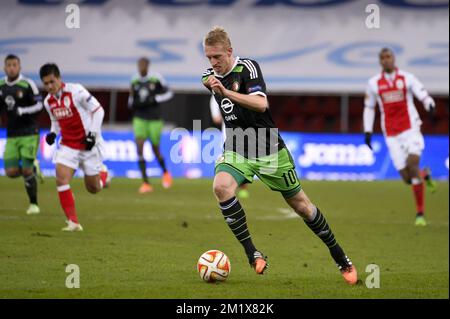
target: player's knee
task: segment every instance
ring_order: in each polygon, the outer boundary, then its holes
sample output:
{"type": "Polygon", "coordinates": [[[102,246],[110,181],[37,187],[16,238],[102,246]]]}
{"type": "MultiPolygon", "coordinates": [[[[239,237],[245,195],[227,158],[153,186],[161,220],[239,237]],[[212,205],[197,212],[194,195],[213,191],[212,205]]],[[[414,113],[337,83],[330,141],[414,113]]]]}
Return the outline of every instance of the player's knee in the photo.
{"type": "Polygon", "coordinates": [[[57,186],[68,185],[70,181],[70,178],[69,178],[65,176],[58,176],[57,174],[56,178],[56,182],[57,186]]]}
{"type": "Polygon", "coordinates": [[[15,178],[21,176],[21,172],[19,168],[7,168],[5,173],[6,173],[7,176],[11,178],[15,178]]]}
{"type": "Polygon", "coordinates": [[[409,184],[407,185],[411,184],[411,178],[408,176],[402,176],[403,181],[407,184],[409,184]]]}
{"type": "Polygon", "coordinates": [[[299,200],[296,206],[295,212],[296,210],[297,214],[304,218],[308,218],[312,216],[312,205],[305,200],[299,200]]]}
{"type": "Polygon", "coordinates": [[[33,169],[29,168],[25,169],[22,169],[22,174],[25,178],[26,177],[33,175],[33,169]]]}
{"type": "Polygon", "coordinates": [[[213,191],[215,195],[219,201],[223,201],[228,199],[234,196],[234,192],[230,183],[223,182],[219,181],[215,181],[213,185],[213,191]]]}
{"type": "Polygon", "coordinates": [[[92,194],[95,194],[101,191],[101,189],[100,185],[86,185],[87,191],[92,194]]]}

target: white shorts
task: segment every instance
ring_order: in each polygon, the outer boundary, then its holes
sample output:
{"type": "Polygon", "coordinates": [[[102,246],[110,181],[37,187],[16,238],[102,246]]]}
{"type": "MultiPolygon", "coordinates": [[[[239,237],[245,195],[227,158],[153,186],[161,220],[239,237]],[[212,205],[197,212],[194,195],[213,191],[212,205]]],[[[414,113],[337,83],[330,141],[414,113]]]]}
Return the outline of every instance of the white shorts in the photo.
{"type": "Polygon", "coordinates": [[[79,168],[83,171],[85,176],[93,176],[98,175],[102,168],[103,164],[103,145],[100,142],[89,151],[81,150],[74,149],[64,145],[60,145],[54,154],[53,159],[54,164],[61,164],[71,168],[75,170],[79,168]]]}
{"type": "Polygon", "coordinates": [[[386,137],[386,143],[388,147],[391,158],[393,162],[394,166],[398,171],[406,167],[407,157],[411,154],[421,156],[423,150],[425,146],[424,139],[420,131],[416,130],[410,129],[396,136],[386,137]]]}

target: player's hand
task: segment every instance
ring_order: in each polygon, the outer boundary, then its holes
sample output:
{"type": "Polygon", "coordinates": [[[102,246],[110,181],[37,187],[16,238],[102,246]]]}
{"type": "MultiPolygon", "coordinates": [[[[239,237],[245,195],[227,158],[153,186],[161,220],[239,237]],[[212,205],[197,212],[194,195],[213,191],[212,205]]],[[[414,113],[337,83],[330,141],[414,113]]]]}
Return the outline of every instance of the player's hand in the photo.
{"type": "Polygon", "coordinates": [[[22,117],[22,108],[20,107],[18,107],[14,110],[16,111],[16,115],[20,117],[21,115],[22,117]]]}
{"type": "Polygon", "coordinates": [[[57,133],[51,132],[47,134],[45,138],[46,142],[48,145],[52,145],[55,141],[57,135],[55,134],[57,133]]]}
{"type": "Polygon", "coordinates": [[[96,141],[95,134],[91,132],[89,132],[83,142],[84,145],[85,143],[85,149],[89,151],[95,146],[96,141]]]}
{"type": "Polygon", "coordinates": [[[209,79],[213,76],[211,74],[206,80],[202,80],[202,84],[208,89],[211,90],[210,84],[208,83],[209,79]]]}
{"type": "Polygon", "coordinates": [[[435,101],[430,97],[427,97],[424,101],[424,106],[428,113],[428,118],[429,116],[430,121],[434,123],[436,119],[435,117],[436,109],[435,101]]]}
{"type": "Polygon", "coordinates": [[[372,133],[368,132],[365,132],[365,143],[372,151],[371,139],[372,141],[372,133]]]}
{"type": "Polygon", "coordinates": [[[222,96],[227,96],[226,94],[227,90],[223,85],[216,77],[212,76],[210,76],[207,81],[207,83],[214,92],[222,96]]]}

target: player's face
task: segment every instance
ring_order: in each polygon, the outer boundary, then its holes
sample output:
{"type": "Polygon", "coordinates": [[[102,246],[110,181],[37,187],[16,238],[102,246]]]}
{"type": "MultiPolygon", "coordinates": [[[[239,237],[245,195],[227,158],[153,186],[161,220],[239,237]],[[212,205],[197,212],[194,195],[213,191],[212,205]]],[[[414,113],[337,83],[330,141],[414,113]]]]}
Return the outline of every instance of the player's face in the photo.
{"type": "Polygon", "coordinates": [[[392,72],[395,68],[395,58],[392,52],[388,51],[385,51],[380,54],[380,63],[384,71],[388,72],[388,73],[392,72]]]}
{"type": "Polygon", "coordinates": [[[205,46],[204,50],[205,54],[214,70],[218,74],[222,75],[227,73],[232,66],[232,48],[227,49],[222,45],[217,45],[213,46],[205,46]]]}
{"type": "Polygon", "coordinates": [[[7,74],[8,79],[16,79],[19,75],[21,69],[20,66],[20,62],[16,59],[9,59],[5,61],[4,69],[6,76],[7,74]]]}
{"type": "Polygon", "coordinates": [[[146,60],[139,60],[138,63],[138,70],[141,76],[146,76],[148,72],[149,64],[146,60]]]}
{"type": "Polygon", "coordinates": [[[42,82],[44,86],[44,89],[49,93],[54,95],[60,90],[62,83],[60,78],[55,76],[54,74],[50,74],[50,75],[45,76],[42,78],[42,82]]]}

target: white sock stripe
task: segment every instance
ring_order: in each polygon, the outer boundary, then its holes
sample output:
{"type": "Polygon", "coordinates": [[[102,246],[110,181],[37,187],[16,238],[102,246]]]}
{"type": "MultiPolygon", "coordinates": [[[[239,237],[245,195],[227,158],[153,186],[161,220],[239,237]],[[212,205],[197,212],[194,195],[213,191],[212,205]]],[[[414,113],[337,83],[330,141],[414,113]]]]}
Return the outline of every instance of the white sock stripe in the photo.
{"type": "Polygon", "coordinates": [[[243,208],[241,208],[241,209],[234,213],[229,215],[224,216],[226,215],[223,216],[226,218],[227,218],[231,217],[235,215],[243,210],[243,208]]]}
{"type": "Polygon", "coordinates": [[[238,200],[239,199],[235,198],[232,203],[228,204],[230,205],[223,206],[219,204],[219,206],[222,210],[226,210],[232,207],[238,200]]]}
{"type": "MultiPolygon", "coordinates": [[[[237,223],[246,217],[245,215],[243,216],[237,220],[229,224],[229,226],[233,225],[237,223]]],[[[241,227],[241,225],[239,226],[234,229],[230,227],[233,231],[234,230],[240,227],[241,227]]]]}
{"type": "Polygon", "coordinates": [[[68,184],[66,185],[57,186],[57,191],[60,192],[66,191],[70,189],[70,185],[68,184]]]}
{"type": "Polygon", "coordinates": [[[240,242],[244,242],[243,241],[248,239],[252,237],[250,235],[248,236],[243,239],[239,240],[240,242]]]}
{"type": "Polygon", "coordinates": [[[23,180],[27,181],[32,180],[35,176],[36,175],[32,174],[23,178],[25,179],[23,180]]]}
{"type": "Polygon", "coordinates": [[[238,234],[234,235],[237,237],[244,233],[248,231],[248,228],[246,228],[246,229],[238,234]]]}

